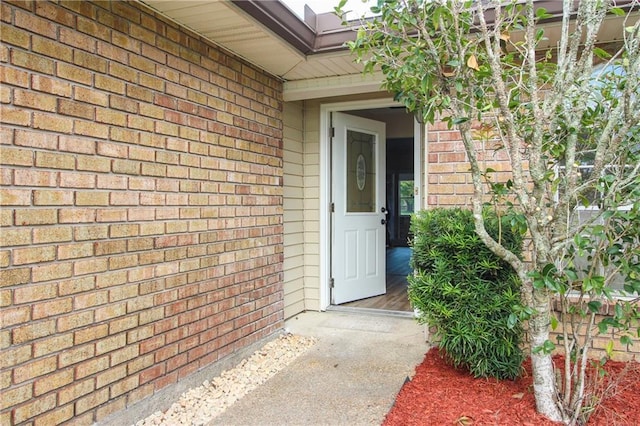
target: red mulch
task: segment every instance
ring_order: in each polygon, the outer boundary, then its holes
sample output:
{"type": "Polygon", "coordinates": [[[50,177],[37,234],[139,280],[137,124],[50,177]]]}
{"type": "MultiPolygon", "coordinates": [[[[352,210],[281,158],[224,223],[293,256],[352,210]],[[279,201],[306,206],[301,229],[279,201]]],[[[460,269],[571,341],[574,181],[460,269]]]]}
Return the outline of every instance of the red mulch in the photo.
{"type": "MultiPolygon", "coordinates": [[[[438,350],[434,348],[428,352],[424,360],[416,369],[415,375],[411,381],[406,383],[398,394],[395,404],[385,418],[383,426],[436,425],[528,425],[535,426],[558,425],[536,413],[532,385],[531,366],[529,361],[525,362],[523,376],[514,381],[490,379],[476,379],[464,371],[457,370],[447,364],[438,350]]],[[[640,425],[640,364],[608,361],[604,367],[608,372],[596,387],[602,393],[607,383],[614,383],[612,387],[607,389],[605,398],[602,404],[589,420],[587,426],[640,425]]]]}

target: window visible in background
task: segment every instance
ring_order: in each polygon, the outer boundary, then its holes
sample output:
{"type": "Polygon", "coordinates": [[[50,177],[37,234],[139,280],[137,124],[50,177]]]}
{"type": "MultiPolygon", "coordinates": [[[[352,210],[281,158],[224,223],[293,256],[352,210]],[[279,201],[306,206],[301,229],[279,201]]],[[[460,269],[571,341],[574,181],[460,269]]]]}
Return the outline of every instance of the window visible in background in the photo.
{"type": "Polygon", "coordinates": [[[414,180],[399,180],[399,188],[398,192],[399,196],[399,212],[400,216],[408,216],[414,213],[414,180]]]}
{"type": "MultiPolygon", "coordinates": [[[[631,184],[624,187],[619,187],[615,189],[622,198],[632,201],[632,192],[635,188],[631,179],[637,172],[635,159],[640,151],[640,124],[631,127],[623,143],[628,151],[621,150],[625,155],[606,165],[599,176],[594,176],[593,172],[598,132],[592,133],[595,138],[589,139],[590,132],[585,132],[585,137],[581,137],[576,155],[576,169],[579,185],[585,185],[585,190],[581,193],[574,210],[574,219],[583,224],[591,222],[595,225],[599,225],[603,223],[602,211],[612,208],[606,204],[606,197],[611,185],[628,180],[631,184]]],[[[620,86],[620,77],[624,76],[624,70],[619,66],[612,64],[596,67],[592,75],[592,83],[593,91],[588,100],[588,107],[585,111],[586,119],[592,114],[597,117],[611,111],[617,102],[616,95],[620,86]]],[[[588,255],[574,257],[575,267],[579,270],[586,271],[592,267],[592,262],[588,255]]],[[[618,273],[609,284],[613,290],[622,290],[624,285],[624,277],[618,273]]],[[[557,173],[566,179],[565,165],[563,160],[557,167],[557,173]]],[[[631,204],[620,203],[614,206],[618,210],[627,210],[631,208],[631,204]]],[[[601,266],[600,275],[608,275],[607,269],[614,268],[614,265],[601,266]]],[[[623,249],[628,243],[623,243],[623,249]]],[[[588,125],[590,120],[585,120],[588,125]]]]}

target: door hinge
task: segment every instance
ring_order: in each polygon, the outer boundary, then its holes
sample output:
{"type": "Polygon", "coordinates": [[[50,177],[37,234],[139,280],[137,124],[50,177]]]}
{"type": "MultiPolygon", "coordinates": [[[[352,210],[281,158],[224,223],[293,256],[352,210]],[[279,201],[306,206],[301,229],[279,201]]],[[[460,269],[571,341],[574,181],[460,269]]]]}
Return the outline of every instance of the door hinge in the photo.
{"type": "Polygon", "coordinates": [[[335,137],[335,127],[332,127],[331,130],[331,136],[332,138],[335,137]]]}
{"type": "Polygon", "coordinates": [[[335,286],[335,282],[334,278],[330,278],[330,288],[334,288],[335,286]]]}
{"type": "Polygon", "coordinates": [[[333,213],[335,212],[335,205],[336,204],[332,203],[330,205],[330,212],[333,213]]]}

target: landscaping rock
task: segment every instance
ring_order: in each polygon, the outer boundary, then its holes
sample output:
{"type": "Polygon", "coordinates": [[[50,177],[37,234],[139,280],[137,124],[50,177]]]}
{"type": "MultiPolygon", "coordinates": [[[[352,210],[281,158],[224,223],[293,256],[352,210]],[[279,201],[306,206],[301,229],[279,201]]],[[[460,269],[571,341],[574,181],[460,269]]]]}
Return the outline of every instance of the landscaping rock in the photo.
{"type": "Polygon", "coordinates": [[[255,389],[289,364],[316,343],[316,338],[285,334],[267,344],[247,359],[242,360],[235,368],[224,371],[217,377],[204,381],[202,385],[187,391],[165,412],[157,412],[144,419],[137,422],[134,426],[153,426],[186,425],[199,426],[204,425],[223,412],[246,394],[255,389]]]}

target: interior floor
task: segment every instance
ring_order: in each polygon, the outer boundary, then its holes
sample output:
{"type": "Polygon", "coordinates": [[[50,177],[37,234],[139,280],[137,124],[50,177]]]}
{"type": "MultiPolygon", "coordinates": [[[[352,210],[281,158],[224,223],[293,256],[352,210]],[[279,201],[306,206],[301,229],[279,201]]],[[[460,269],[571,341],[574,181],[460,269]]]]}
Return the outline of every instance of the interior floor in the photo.
{"type": "Polygon", "coordinates": [[[412,271],[409,265],[411,250],[409,247],[395,247],[386,249],[386,294],[356,301],[343,304],[339,306],[359,308],[363,308],[398,311],[412,311],[408,298],[407,291],[408,284],[407,277],[412,271]]]}

